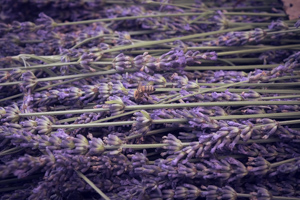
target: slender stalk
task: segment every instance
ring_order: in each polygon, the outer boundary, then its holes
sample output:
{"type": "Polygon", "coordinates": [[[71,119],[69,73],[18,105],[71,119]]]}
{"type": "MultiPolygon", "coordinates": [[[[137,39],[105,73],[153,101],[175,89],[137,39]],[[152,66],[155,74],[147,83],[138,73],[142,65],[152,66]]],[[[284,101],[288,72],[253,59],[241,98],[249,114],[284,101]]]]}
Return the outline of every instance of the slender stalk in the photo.
{"type": "MultiPolygon", "coordinates": [[[[81,77],[79,78],[70,80],[61,82],[59,83],[49,85],[39,88],[33,91],[36,92],[41,91],[46,89],[56,87],[56,86],[65,84],[80,80],[86,77],[81,77]]],[[[23,93],[21,93],[16,95],[15,95],[1,99],[0,98],[0,102],[1,102],[12,99],[23,96],[23,93]]]]}
{"type": "Polygon", "coordinates": [[[107,50],[104,50],[103,53],[105,53],[123,50],[141,47],[143,47],[160,44],[164,43],[171,42],[178,40],[185,40],[200,37],[208,36],[216,34],[234,31],[244,30],[252,28],[252,26],[243,26],[245,27],[240,27],[229,29],[222,30],[209,32],[205,33],[196,34],[179,37],[175,37],[168,39],[152,41],[147,41],[138,43],[131,45],[126,45],[119,47],[112,48],[107,50]]]}
{"type": "Polygon", "coordinates": [[[296,45],[286,45],[280,46],[264,47],[256,49],[241,50],[235,51],[222,52],[218,53],[218,56],[222,56],[238,54],[251,53],[257,53],[266,51],[270,50],[287,49],[295,48],[299,48],[300,46],[299,44],[294,44],[296,45]]]}
{"type": "Polygon", "coordinates": [[[84,181],[88,183],[102,198],[106,200],[110,200],[110,198],[103,193],[95,184],[88,179],[85,175],[80,172],[76,170],[74,170],[77,174],[77,175],[83,179],[84,179],[84,181]]]}
{"type": "Polygon", "coordinates": [[[185,70],[188,71],[199,70],[197,71],[212,70],[241,70],[256,69],[258,68],[263,69],[267,69],[274,68],[278,66],[278,64],[270,64],[268,65],[250,65],[232,66],[191,66],[193,67],[189,66],[185,67],[184,71],[185,70]]]}
{"type": "Polygon", "coordinates": [[[279,99],[279,98],[282,99],[289,99],[296,98],[300,98],[300,95],[287,95],[285,96],[281,96],[267,97],[263,97],[260,99],[264,100],[279,99]]]}
{"type": "Polygon", "coordinates": [[[293,162],[297,159],[299,159],[299,156],[298,158],[294,158],[286,160],[285,160],[278,162],[270,164],[270,168],[274,168],[279,166],[283,164],[290,163],[288,162],[293,162]]]}
{"type": "Polygon", "coordinates": [[[103,147],[107,150],[115,150],[120,148],[124,148],[125,150],[125,148],[138,149],[143,149],[147,148],[145,149],[156,148],[160,148],[168,145],[169,144],[164,144],[158,143],[160,144],[125,144],[118,146],[105,146],[103,147]]]}
{"type": "MultiPolygon", "coordinates": [[[[232,115],[224,116],[210,117],[211,119],[220,120],[245,119],[252,118],[268,118],[283,117],[287,118],[290,117],[294,117],[299,118],[300,116],[300,112],[290,112],[288,113],[272,113],[262,114],[242,115],[232,115]]],[[[131,125],[136,123],[136,121],[118,121],[120,122],[115,122],[97,123],[79,124],[59,125],[51,125],[51,127],[55,129],[64,128],[84,128],[101,127],[118,126],[131,125]]],[[[188,122],[188,119],[182,118],[179,118],[175,119],[168,119],[156,120],[152,120],[152,124],[176,123],[184,123],[188,122]]],[[[293,120],[288,122],[290,123],[296,124],[300,123],[300,120],[293,120]]]]}
{"type": "Polygon", "coordinates": [[[258,143],[256,144],[263,143],[272,143],[281,141],[281,139],[277,138],[270,138],[266,139],[260,139],[252,140],[242,141],[238,141],[237,144],[247,144],[258,143]]]}
{"type": "Polygon", "coordinates": [[[288,15],[281,13],[283,14],[279,13],[263,13],[247,12],[225,12],[223,13],[224,15],[235,16],[241,15],[246,16],[259,16],[274,17],[285,17],[288,15]]]}
{"type": "Polygon", "coordinates": [[[290,28],[292,29],[278,31],[270,32],[267,33],[267,35],[270,35],[282,33],[296,32],[300,31],[299,29],[295,28],[290,28]]]}
{"type": "Polygon", "coordinates": [[[21,151],[25,149],[21,147],[13,147],[13,148],[6,150],[0,152],[0,156],[2,156],[16,153],[21,151]]]}
{"type": "Polygon", "coordinates": [[[300,200],[300,198],[295,197],[291,197],[277,196],[272,196],[272,200],[300,200]]]}
{"type": "MultiPolygon", "coordinates": [[[[162,104],[140,105],[135,105],[127,106],[126,105],[125,110],[139,110],[150,109],[154,109],[173,108],[171,109],[180,108],[196,107],[200,106],[202,107],[213,106],[239,106],[260,105],[300,105],[300,101],[240,101],[236,102],[234,101],[230,101],[228,102],[205,102],[193,103],[189,103],[181,104],[183,103],[175,104],[162,104]]],[[[109,111],[109,108],[99,108],[95,109],[85,109],[75,110],[53,111],[48,112],[26,113],[20,113],[19,116],[22,117],[38,116],[47,115],[55,115],[76,114],[82,113],[97,112],[105,112],[109,111]]]]}
{"type": "Polygon", "coordinates": [[[211,91],[219,91],[217,90],[227,88],[229,87],[243,84],[249,82],[247,81],[243,81],[241,82],[229,84],[224,84],[224,85],[217,88],[213,88],[200,91],[201,92],[196,92],[191,94],[179,97],[172,99],[164,103],[169,103],[175,101],[185,98],[194,96],[195,95],[200,94],[211,91]]]}
{"type": "MultiPolygon", "coordinates": [[[[245,83],[242,85],[238,87],[244,86],[242,87],[251,87],[249,86],[254,87],[283,87],[296,86],[300,85],[300,82],[289,82],[285,83],[245,83]]],[[[224,83],[198,83],[199,86],[219,86],[224,85],[224,83]]],[[[293,77],[288,77],[291,78],[293,77]]],[[[296,76],[295,78],[297,78],[296,76]]]]}
{"type": "MultiPolygon", "coordinates": [[[[235,63],[248,63],[246,64],[253,63],[261,63],[262,65],[262,60],[258,58],[225,58],[227,59],[223,59],[221,60],[225,60],[235,63]]],[[[207,60],[201,60],[201,63],[210,63],[215,64],[216,62],[217,61],[207,60]]],[[[218,58],[217,62],[219,60],[218,58]]]]}
{"type": "MultiPolygon", "coordinates": [[[[169,14],[162,14],[150,15],[132,16],[123,17],[113,18],[97,19],[91,20],[87,20],[72,22],[56,23],[52,25],[55,27],[62,26],[75,25],[86,24],[100,22],[105,22],[118,21],[134,19],[144,18],[148,18],[165,17],[170,17],[187,16],[197,16],[200,14],[198,13],[179,13],[173,14],[167,13],[169,14]]],[[[214,13],[212,12],[207,12],[210,13],[214,13]]]]}
{"type": "MultiPolygon", "coordinates": [[[[146,133],[145,136],[147,136],[155,134],[167,132],[171,132],[179,129],[177,128],[163,128],[161,129],[153,130],[146,133]]],[[[128,136],[127,135],[126,140],[129,140],[142,137],[144,135],[142,134],[136,134],[134,135],[128,136]]]]}
{"type": "MultiPolygon", "coordinates": [[[[80,63],[78,62],[68,62],[64,63],[58,62],[60,63],[53,63],[42,65],[38,65],[25,67],[21,67],[17,68],[18,69],[30,70],[33,69],[40,69],[50,67],[56,67],[70,65],[75,65],[80,63]]],[[[14,66],[14,68],[1,68],[0,71],[8,71],[16,69],[16,66],[15,68],[14,66]]]]}
{"type": "MultiPolygon", "coordinates": [[[[117,71],[113,69],[114,70],[110,70],[97,72],[90,73],[80,74],[73,75],[61,76],[54,77],[44,78],[37,79],[37,82],[41,82],[50,81],[66,79],[77,78],[85,78],[100,75],[104,75],[117,73],[117,71]]],[[[22,83],[22,81],[16,81],[14,82],[0,83],[0,86],[7,86],[14,85],[22,83]]],[[[126,71],[127,70],[123,71],[126,72],[126,71]]]]}

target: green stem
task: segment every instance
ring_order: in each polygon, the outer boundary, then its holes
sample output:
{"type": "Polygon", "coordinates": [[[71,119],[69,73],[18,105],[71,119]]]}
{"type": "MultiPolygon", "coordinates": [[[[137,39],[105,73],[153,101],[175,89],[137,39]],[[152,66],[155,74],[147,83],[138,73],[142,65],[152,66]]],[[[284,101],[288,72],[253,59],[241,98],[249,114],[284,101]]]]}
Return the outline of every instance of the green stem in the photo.
{"type": "Polygon", "coordinates": [[[300,200],[300,198],[295,197],[291,197],[277,196],[272,196],[272,200],[300,200]]]}
{"type": "Polygon", "coordinates": [[[260,99],[264,100],[279,99],[289,99],[296,98],[300,98],[300,95],[284,95],[286,96],[281,96],[267,97],[263,97],[260,99]]]}
{"type": "Polygon", "coordinates": [[[206,92],[214,91],[218,91],[220,89],[227,88],[233,86],[240,85],[248,82],[248,80],[246,81],[244,81],[236,83],[229,84],[225,84],[222,86],[215,88],[206,89],[199,92],[195,92],[191,94],[175,98],[170,100],[164,103],[168,103],[179,100],[184,98],[191,97],[198,94],[202,94],[206,92]]]}
{"type": "MultiPolygon", "coordinates": [[[[37,82],[41,82],[50,81],[66,79],[77,78],[85,78],[100,75],[104,75],[117,73],[117,71],[115,70],[106,70],[108,71],[103,71],[91,73],[80,74],[72,75],[63,76],[53,77],[37,79],[37,82]]],[[[14,85],[22,83],[22,81],[18,81],[14,82],[0,83],[0,86],[7,86],[14,85]]],[[[126,72],[125,70],[124,72],[126,72]]]]}
{"type": "MultiPolygon", "coordinates": [[[[226,60],[230,62],[237,63],[248,63],[246,64],[253,63],[262,63],[262,60],[258,58],[225,58],[227,59],[223,59],[221,60],[226,60]]],[[[216,62],[217,61],[207,60],[201,60],[201,63],[210,63],[215,64],[216,62]]]]}
{"type": "Polygon", "coordinates": [[[299,44],[295,44],[297,45],[288,45],[278,46],[266,47],[255,49],[242,50],[234,51],[222,52],[218,53],[218,56],[224,56],[236,54],[251,53],[255,53],[262,52],[270,50],[287,49],[295,48],[299,48],[300,46],[299,44]]]}
{"type": "Polygon", "coordinates": [[[2,156],[16,153],[21,151],[25,149],[22,147],[13,147],[13,148],[6,150],[0,152],[0,156],[2,156]]]}
{"type": "MultiPolygon", "coordinates": [[[[227,102],[207,102],[191,103],[187,103],[181,104],[183,103],[173,104],[162,104],[140,105],[133,105],[127,106],[126,105],[125,110],[139,110],[150,109],[154,109],[173,108],[171,109],[180,108],[197,107],[202,106],[200,107],[217,106],[239,106],[260,105],[300,105],[300,101],[236,101],[229,101],[227,102]]],[[[109,108],[99,108],[95,109],[85,109],[75,110],[53,111],[48,112],[26,113],[20,113],[19,116],[22,117],[38,116],[47,115],[55,115],[76,114],[82,113],[97,112],[105,112],[109,111],[109,108]]]]}
{"type": "Polygon", "coordinates": [[[103,22],[118,21],[134,19],[144,18],[148,18],[165,17],[170,17],[187,16],[197,16],[200,14],[198,13],[178,13],[174,14],[162,14],[150,15],[132,16],[125,17],[111,18],[100,19],[88,20],[72,22],[59,23],[55,23],[54,26],[55,27],[59,26],[76,25],[93,23],[98,22],[103,22]]]}
{"type": "Polygon", "coordinates": [[[155,134],[167,132],[171,132],[179,129],[177,128],[163,128],[161,129],[153,130],[148,132],[144,135],[143,134],[139,134],[131,135],[126,137],[126,140],[129,140],[142,137],[142,136],[147,136],[155,134]]]}
{"type": "Polygon", "coordinates": [[[110,200],[110,198],[103,193],[95,184],[88,179],[85,175],[80,172],[76,170],[74,170],[77,174],[79,177],[80,177],[94,189],[102,198],[106,200],[110,200]]]}
{"type": "MultiPolygon", "coordinates": [[[[191,47],[187,47],[186,50],[228,50],[245,49],[253,49],[262,48],[259,46],[255,46],[250,45],[246,46],[241,46],[237,47],[233,46],[209,46],[191,47]]],[[[165,53],[171,50],[168,48],[165,49],[155,49],[145,50],[149,53],[165,53]]],[[[131,54],[142,54],[146,51],[144,50],[133,50],[135,51],[130,51],[131,54]]]]}
{"type": "Polygon", "coordinates": [[[102,51],[104,53],[112,52],[117,51],[135,48],[142,47],[144,47],[154,45],[170,42],[172,42],[178,40],[185,40],[200,37],[208,36],[216,34],[228,32],[235,31],[243,30],[252,28],[252,26],[245,26],[243,27],[239,27],[230,29],[214,31],[205,33],[196,34],[179,37],[176,37],[168,39],[152,41],[147,41],[134,44],[130,45],[126,45],[119,47],[117,47],[110,49],[102,51]]]}
{"type": "Polygon", "coordinates": [[[193,67],[189,66],[185,67],[184,70],[189,71],[197,70],[201,71],[208,70],[240,70],[257,69],[257,68],[264,69],[268,69],[278,67],[278,64],[270,64],[268,65],[250,65],[232,66],[191,66],[193,67]]]}
{"type": "Polygon", "coordinates": [[[278,162],[270,164],[270,168],[274,168],[279,166],[283,164],[290,163],[288,162],[293,162],[297,159],[299,158],[293,158],[291,159],[285,160],[278,162]]]}
{"type": "Polygon", "coordinates": [[[100,35],[88,38],[82,41],[75,45],[71,48],[69,49],[74,49],[86,43],[95,39],[97,39],[103,37],[103,34],[100,34],[100,35]]]}
{"type": "Polygon", "coordinates": [[[270,35],[283,33],[296,32],[300,31],[300,29],[294,28],[290,28],[292,29],[278,31],[270,32],[267,33],[267,35],[270,35]]]}
{"type": "MultiPolygon", "coordinates": [[[[221,120],[243,119],[254,118],[265,118],[286,117],[284,118],[293,117],[300,117],[300,112],[290,112],[288,113],[272,113],[262,114],[242,115],[232,115],[224,116],[210,117],[210,119],[221,120]]],[[[51,125],[51,127],[55,129],[64,128],[84,128],[103,127],[116,126],[131,125],[136,123],[136,121],[118,121],[120,122],[115,122],[97,123],[79,124],[59,125],[51,125]]],[[[152,120],[152,124],[177,123],[184,123],[188,122],[188,119],[182,118],[177,118],[175,119],[170,119],[152,120]]],[[[300,120],[294,120],[292,121],[288,121],[288,123],[292,123],[295,124],[300,123],[300,120]]]]}
{"type": "Polygon", "coordinates": [[[61,63],[54,63],[42,65],[38,65],[25,67],[13,68],[1,68],[0,71],[8,71],[16,69],[22,69],[27,70],[36,69],[40,69],[50,67],[56,67],[70,65],[75,65],[80,63],[78,62],[69,62],[63,63],[59,62],[61,63]]]}
{"type": "MultiPolygon", "coordinates": [[[[124,116],[130,115],[135,113],[136,112],[141,111],[139,110],[132,110],[134,111],[124,113],[117,115],[109,117],[108,117],[98,120],[91,122],[92,123],[98,123],[118,118],[124,116]]],[[[289,95],[287,96],[282,96],[268,97],[264,97],[260,98],[263,100],[276,99],[293,98],[297,98],[300,97],[300,95],[289,95]]],[[[285,90],[281,91],[275,90],[269,91],[271,90],[254,90],[261,93],[269,93],[267,92],[273,93],[277,93],[277,94],[282,92],[283,93],[295,93],[295,90],[290,91],[291,90],[285,90]]],[[[74,121],[79,118],[77,117],[71,117],[73,118],[69,118],[57,121],[60,123],[70,122],[74,121]]],[[[240,92],[244,92],[246,90],[240,89],[230,89],[227,91],[232,92],[236,92],[236,91],[240,92]]],[[[178,89],[179,92],[182,89],[178,89]]],[[[298,91],[296,90],[299,94],[300,92],[300,91],[298,91]]],[[[170,91],[175,91],[173,90],[167,90],[170,91]]],[[[159,90],[160,91],[158,88],[157,91],[159,90]]],[[[171,87],[170,89],[172,89],[171,87]]],[[[163,89],[162,91],[164,91],[163,89]]]]}
{"type": "MultiPolygon", "coordinates": [[[[242,87],[248,86],[247,87],[277,87],[283,87],[296,86],[300,85],[300,82],[289,82],[285,83],[244,83],[243,85],[239,86],[239,87],[243,86],[242,87]]],[[[220,86],[225,84],[223,83],[198,83],[199,86],[212,86],[210,87],[216,86],[220,86]]],[[[294,78],[294,77],[288,77],[290,78],[294,78]]],[[[295,79],[296,78],[298,77],[295,77],[295,79]]]]}
{"type": "MultiPolygon", "coordinates": [[[[300,112],[291,112],[287,113],[271,113],[261,114],[243,115],[232,115],[224,116],[210,117],[211,119],[220,120],[226,120],[241,119],[258,118],[276,118],[280,117],[293,118],[299,118],[300,116],[300,112]]],[[[296,124],[300,123],[300,120],[291,120],[293,121],[290,121],[288,122],[292,124],[296,124]]],[[[279,122],[278,122],[279,124],[281,123],[279,122]]]]}
{"type": "Polygon", "coordinates": [[[238,141],[237,144],[247,144],[258,143],[256,144],[261,143],[272,143],[281,141],[281,139],[277,138],[270,138],[266,139],[260,139],[252,140],[242,141],[238,141]]]}
{"type": "Polygon", "coordinates": [[[164,144],[158,143],[160,144],[125,144],[118,146],[105,146],[103,147],[107,150],[115,150],[120,148],[124,148],[125,150],[125,148],[138,149],[143,149],[156,148],[160,148],[168,145],[169,144],[164,144]]]}
{"type": "MultiPolygon", "coordinates": [[[[269,80],[270,81],[275,81],[289,79],[299,79],[300,77],[300,75],[296,76],[286,76],[274,78],[269,80]]],[[[296,73],[295,72],[297,73],[295,70],[292,72],[296,73]]]]}
{"type": "Polygon", "coordinates": [[[16,56],[12,56],[11,58],[15,60],[18,60],[19,61],[24,59],[31,58],[38,60],[43,61],[46,63],[52,63],[54,61],[60,61],[61,56],[60,55],[46,56],[39,56],[32,54],[20,54],[16,56]]]}
{"type": "Polygon", "coordinates": [[[288,16],[286,14],[276,13],[263,13],[247,12],[225,12],[222,14],[232,16],[240,16],[238,15],[247,16],[255,16],[264,17],[262,16],[271,17],[284,17],[288,16]]]}
{"type": "MultiPolygon", "coordinates": [[[[46,89],[56,87],[56,86],[65,84],[80,80],[86,77],[82,77],[80,78],[74,79],[66,81],[65,81],[58,83],[42,87],[35,90],[33,91],[36,92],[41,91],[46,89]]],[[[15,95],[1,99],[0,98],[0,102],[6,101],[7,100],[12,99],[23,96],[23,93],[22,93],[15,95]]]]}

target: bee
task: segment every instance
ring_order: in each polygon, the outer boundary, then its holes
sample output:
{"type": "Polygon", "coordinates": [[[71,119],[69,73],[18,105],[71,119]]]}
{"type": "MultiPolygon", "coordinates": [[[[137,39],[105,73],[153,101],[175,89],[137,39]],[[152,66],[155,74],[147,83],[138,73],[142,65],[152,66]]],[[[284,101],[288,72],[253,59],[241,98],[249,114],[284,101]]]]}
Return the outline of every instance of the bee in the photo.
{"type": "Polygon", "coordinates": [[[141,101],[143,97],[147,98],[148,99],[152,97],[148,96],[155,91],[155,88],[152,86],[151,85],[147,86],[142,86],[141,82],[140,81],[137,88],[134,92],[134,97],[136,101],[141,101]]]}
{"type": "Polygon", "coordinates": [[[172,80],[179,75],[177,73],[176,74],[175,72],[170,78],[170,80],[172,80]]]}

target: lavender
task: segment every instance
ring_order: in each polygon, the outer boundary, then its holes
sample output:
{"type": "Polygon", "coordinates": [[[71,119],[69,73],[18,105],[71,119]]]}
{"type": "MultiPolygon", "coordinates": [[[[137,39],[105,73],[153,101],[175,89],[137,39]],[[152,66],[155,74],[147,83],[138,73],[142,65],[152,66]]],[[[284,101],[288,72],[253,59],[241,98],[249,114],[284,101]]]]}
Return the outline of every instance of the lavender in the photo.
{"type": "Polygon", "coordinates": [[[0,40],[0,171],[1,199],[99,199],[99,195],[104,199],[266,199],[299,200],[299,182],[296,178],[299,174],[300,163],[299,136],[299,52],[297,23],[288,19],[280,4],[260,1],[216,2],[142,1],[130,0],[122,2],[93,0],[72,2],[63,0],[53,1],[24,0],[19,2],[6,0],[1,7],[0,40]],[[135,98],[138,86],[141,99],[135,98]]]}

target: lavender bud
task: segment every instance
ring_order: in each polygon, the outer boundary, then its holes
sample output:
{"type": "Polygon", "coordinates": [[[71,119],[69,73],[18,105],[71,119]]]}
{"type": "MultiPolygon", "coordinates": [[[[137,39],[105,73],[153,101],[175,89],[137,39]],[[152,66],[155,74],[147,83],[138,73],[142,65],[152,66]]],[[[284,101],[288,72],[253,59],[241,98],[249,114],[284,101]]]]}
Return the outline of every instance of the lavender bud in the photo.
{"type": "Polygon", "coordinates": [[[117,82],[113,84],[112,89],[112,94],[118,95],[122,94],[124,95],[128,95],[128,91],[123,85],[121,81],[117,81],[117,82]]]}
{"type": "Polygon", "coordinates": [[[174,198],[185,199],[197,199],[201,194],[201,190],[199,190],[196,186],[189,184],[185,184],[182,186],[176,187],[175,194],[174,198]]]}
{"type": "Polygon", "coordinates": [[[120,72],[133,67],[133,58],[129,56],[125,56],[122,52],[121,54],[117,55],[112,62],[113,68],[120,72]]]}
{"type": "Polygon", "coordinates": [[[111,134],[109,134],[108,137],[106,137],[104,138],[106,143],[109,145],[114,146],[119,146],[123,144],[123,142],[118,136],[111,134]]]}
{"type": "Polygon", "coordinates": [[[136,152],[132,157],[132,163],[133,167],[140,167],[144,165],[147,165],[149,161],[149,160],[145,155],[144,153],[140,153],[136,152]]]}
{"type": "Polygon", "coordinates": [[[137,121],[132,127],[133,132],[136,134],[140,133],[144,135],[150,130],[150,126],[152,125],[152,119],[148,112],[147,112],[144,110],[142,110],[142,111],[134,113],[135,117],[136,117],[136,121],[137,121]]]}
{"type": "Polygon", "coordinates": [[[257,190],[256,192],[252,192],[251,195],[254,196],[250,198],[254,198],[258,200],[269,200],[273,199],[272,195],[267,189],[262,187],[257,187],[256,185],[255,189],[257,190]]]}
{"type": "Polygon", "coordinates": [[[16,103],[14,103],[10,106],[8,106],[3,109],[2,107],[1,121],[6,122],[10,122],[15,123],[13,122],[18,122],[20,118],[19,115],[20,111],[16,103]]]}
{"type": "Polygon", "coordinates": [[[247,169],[250,172],[248,173],[253,173],[255,175],[265,175],[270,169],[270,163],[263,158],[261,157],[252,158],[254,157],[249,157],[248,159],[247,166],[248,164],[247,169]]]}
{"type": "Polygon", "coordinates": [[[91,139],[93,140],[89,141],[90,149],[88,153],[90,155],[101,155],[105,150],[104,144],[102,140],[99,138],[93,138],[91,139]]]}
{"type": "Polygon", "coordinates": [[[163,143],[168,145],[163,147],[163,148],[168,150],[167,152],[170,154],[174,154],[175,152],[180,151],[183,147],[182,142],[179,140],[173,135],[169,133],[168,136],[164,136],[163,139],[163,143]]]}
{"type": "Polygon", "coordinates": [[[125,105],[123,102],[123,100],[119,97],[117,96],[113,96],[108,99],[110,100],[105,102],[105,103],[110,105],[109,106],[110,112],[112,116],[118,115],[124,112],[126,106],[125,105]]]}
{"type": "Polygon", "coordinates": [[[48,31],[52,30],[55,26],[56,24],[52,18],[43,13],[41,13],[40,12],[39,17],[37,20],[38,24],[40,24],[44,29],[48,31]]]}
{"type": "Polygon", "coordinates": [[[29,88],[34,89],[34,87],[35,87],[37,83],[37,79],[35,75],[34,76],[33,72],[28,70],[29,71],[27,71],[24,73],[23,73],[21,78],[23,82],[22,85],[24,91],[25,87],[27,89],[29,88]]]}
{"type": "Polygon", "coordinates": [[[244,98],[260,98],[261,97],[260,94],[253,90],[249,90],[248,92],[244,92],[240,95],[244,98]]]}
{"type": "Polygon", "coordinates": [[[186,58],[183,51],[178,49],[175,49],[171,51],[162,55],[158,60],[158,63],[156,63],[157,68],[156,68],[158,71],[163,70],[170,70],[172,69],[183,70],[186,65],[186,58]]]}
{"type": "Polygon", "coordinates": [[[163,199],[172,200],[173,200],[175,195],[175,191],[172,189],[164,189],[166,190],[162,190],[162,195],[163,199]]]}
{"type": "Polygon", "coordinates": [[[50,126],[54,123],[53,122],[54,119],[50,117],[42,116],[40,118],[36,119],[37,125],[36,130],[37,130],[39,134],[48,134],[52,132],[52,127],[50,126]]]}
{"type": "Polygon", "coordinates": [[[224,186],[226,187],[222,187],[220,190],[222,193],[222,199],[229,200],[233,200],[237,199],[237,194],[235,190],[229,186],[224,186]]]}
{"type": "Polygon", "coordinates": [[[75,144],[75,149],[70,150],[66,151],[74,154],[86,154],[88,150],[89,146],[89,143],[87,139],[83,135],[79,134],[76,137],[78,138],[73,138],[74,146],[75,144]]]}

